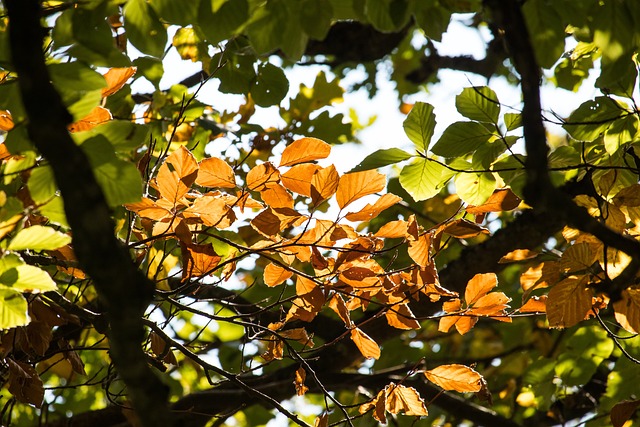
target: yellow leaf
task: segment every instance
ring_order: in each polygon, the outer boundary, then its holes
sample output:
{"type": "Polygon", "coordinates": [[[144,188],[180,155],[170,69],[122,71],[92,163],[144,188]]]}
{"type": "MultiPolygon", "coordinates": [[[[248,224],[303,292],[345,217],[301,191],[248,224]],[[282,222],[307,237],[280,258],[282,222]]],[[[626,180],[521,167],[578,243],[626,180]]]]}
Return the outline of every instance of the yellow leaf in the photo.
{"type": "Polygon", "coordinates": [[[336,191],[339,185],[340,177],[334,166],[330,164],[330,166],[316,171],[312,177],[310,191],[313,203],[317,205],[332,196],[336,191]]]}
{"type": "Polygon", "coordinates": [[[336,196],[338,204],[341,209],[358,199],[367,195],[373,194],[384,189],[386,185],[386,177],[374,170],[367,170],[369,171],[356,172],[343,175],[340,179],[337,190],[336,196]]]}
{"type": "Polygon", "coordinates": [[[304,163],[319,159],[323,159],[329,156],[331,150],[331,146],[325,142],[319,139],[310,137],[306,137],[295,141],[284,149],[281,159],[280,166],[293,166],[300,163],[304,163]]]}
{"type": "Polygon", "coordinates": [[[232,168],[224,161],[218,158],[212,157],[201,161],[199,165],[199,170],[196,183],[204,187],[229,188],[236,188],[235,178],[235,174],[232,168]]]}
{"type": "Polygon", "coordinates": [[[317,288],[318,284],[312,280],[299,275],[297,275],[296,282],[296,295],[301,296],[311,292],[317,288]]]}
{"type": "Polygon", "coordinates": [[[321,170],[320,166],[313,164],[301,164],[293,167],[281,176],[282,184],[291,191],[311,198],[311,181],[316,171],[321,170]]]}
{"type": "Polygon", "coordinates": [[[168,210],[162,207],[157,205],[153,200],[143,197],[141,201],[139,202],[124,205],[127,209],[136,213],[140,216],[146,218],[157,221],[161,220],[168,217],[172,216],[172,213],[168,210]]]}
{"type": "Polygon", "coordinates": [[[195,181],[198,173],[198,165],[193,154],[184,147],[181,146],[165,159],[165,161],[159,170],[156,180],[158,189],[162,197],[166,199],[174,205],[185,196],[195,181]]]}
{"type": "Polygon", "coordinates": [[[112,119],[112,116],[109,110],[100,106],[95,106],[89,114],[78,121],[69,125],[67,130],[72,133],[76,132],[85,131],[89,130],[95,127],[112,119]]]}
{"type": "Polygon", "coordinates": [[[497,286],[497,276],[493,273],[486,273],[484,274],[476,274],[468,283],[465,292],[465,301],[468,306],[472,305],[479,299],[488,293],[492,289],[497,286]]]}
{"type": "Polygon", "coordinates": [[[420,267],[424,268],[430,263],[431,259],[431,255],[433,232],[428,232],[421,235],[420,234],[417,240],[410,240],[408,247],[408,254],[420,267]]]}
{"type": "Polygon", "coordinates": [[[467,313],[471,315],[484,316],[491,316],[500,317],[500,320],[510,322],[511,318],[506,316],[505,309],[509,307],[507,303],[512,300],[501,292],[492,292],[477,299],[472,308],[467,313]]]}
{"type": "Polygon", "coordinates": [[[301,396],[305,394],[309,389],[304,384],[306,377],[306,371],[300,366],[295,373],[294,385],[296,390],[296,395],[301,396]]]}
{"type": "Polygon", "coordinates": [[[592,252],[589,243],[577,243],[568,247],[563,254],[560,260],[560,267],[563,273],[570,273],[583,271],[589,269],[596,259],[596,255],[592,252]]]}
{"type": "Polygon", "coordinates": [[[102,89],[102,94],[101,94],[103,98],[111,95],[116,92],[124,86],[129,78],[133,76],[136,72],[137,68],[135,67],[128,67],[126,68],[112,68],[104,75],[107,85],[106,87],[102,89]]]}
{"type": "Polygon", "coordinates": [[[386,318],[389,325],[398,329],[402,329],[406,330],[413,329],[420,329],[420,324],[415,318],[412,312],[407,304],[398,304],[388,309],[385,313],[386,318]]]}
{"type": "Polygon", "coordinates": [[[270,263],[265,267],[263,276],[265,284],[270,287],[276,286],[284,282],[294,274],[290,271],[280,266],[273,263],[270,263]]]}
{"type": "Polygon", "coordinates": [[[366,334],[358,328],[353,328],[355,329],[351,329],[351,338],[360,351],[363,356],[368,359],[372,358],[377,360],[380,356],[380,349],[377,343],[366,334]]]}
{"type": "Polygon", "coordinates": [[[357,212],[351,212],[346,215],[345,218],[350,221],[368,221],[378,216],[383,211],[401,201],[403,198],[390,193],[386,193],[377,200],[373,205],[367,204],[364,208],[357,212]]]}
{"type": "Polygon", "coordinates": [[[463,392],[478,392],[482,387],[482,376],[474,370],[464,365],[456,364],[443,365],[431,370],[424,372],[427,379],[445,390],[463,392]]]}
{"type": "Polygon", "coordinates": [[[624,206],[631,207],[635,207],[640,206],[640,184],[635,184],[631,186],[624,188],[617,193],[613,198],[613,204],[619,207],[624,206]]]}
{"type": "Polygon", "coordinates": [[[405,415],[412,416],[427,416],[428,412],[425,403],[415,388],[391,383],[387,386],[386,409],[389,412],[395,414],[403,411],[405,415]]]}
{"type": "Polygon", "coordinates": [[[261,191],[265,190],[268,183],[277,183],[280,179],[280,173],[270,162],[266,162],[252,168],[246,176],[246,185],[250,190],[261,191]]]}
{"type": "MultiPolygon", "coordinates": [[[[389,386],[387,386],[378,393],[375,398],[370,401],[360,405],[359,409],[359,413],[363,414],[367,412],[372,409],[374,409],[373,418],[383,424],[386,424],[385,408],[386,404],[386,396],[387,390],[389,386]]],[[[395,385],[393,382],[391,385],[395,385]]]]}
{"type": "Polygon", "coordinates": [[[593,291],[587,287],[588,280],[587,276],[578,277],[574,276],[570,276],[551,288],[549,292],[546,306],[546,310],[549,326],[553,328],[568,328],[578,323],[583,320],[592,307],[593,291]]]}
{"type": "Polygon", "coordinates": [[[622,299],[613,304],[615,318],[622,327],[628,331],[634,333],[638,333],[640,330],[640,289],[636,288],[628,288],[622,292],[622,299]]]}

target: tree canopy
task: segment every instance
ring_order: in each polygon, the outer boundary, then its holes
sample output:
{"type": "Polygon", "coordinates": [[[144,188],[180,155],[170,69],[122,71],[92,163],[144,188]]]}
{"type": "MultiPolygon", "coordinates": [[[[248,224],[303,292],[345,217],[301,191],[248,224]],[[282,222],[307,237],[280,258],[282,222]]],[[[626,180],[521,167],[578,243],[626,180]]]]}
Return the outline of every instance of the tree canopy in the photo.
{"type": "Polygon", "coordinates": [[[640,152],[637,76],[640,45],[640,3],[635,0],[121,0],[46,1],[6,0],[0,1],[0,321],[1,424],[25,426],[357,426],[390,425],[547,426],[555,425],[630,426],[638,419],[640,355],[640,152]],[[375,97],[380,76],[393,82],[398,104],[381,106],[381,113],[399,108],[406,116],[402,128],[390,130],[409,139],[406,148],[394,143],[363,157],[345,174],[327,159],[336,145],[368,143],[359,133],[372,124],[335,108],[348,92],[363,91],[375,97]],[[440,80],[443,70],[482,77],[487,84],[457,88],[455,120],[430,103],[429,96],[448,83],[440,80]],[[485,51],[475,56],[447,55],[447,35],[454,21],[481,39],[485,51]],[[541,105],[541,88],[558,100],[591,85],[594,91],[567,115],[541,105]],[[202,95],[212,86],[244,99],[237,109],[202,95]],[[198,67],[192,76],[166,84],[165,67],[198,67]],[[313,84],[290,88],[293,74],[318,71],[313,84]],[[522,95],[515,106],[504,102],[506,89],[522,95]],[[262,121],[268,108],[280,115],[267,125],[262,121]],[[166,56],[175,52],[184,61],[168,65],[166,56]]]}

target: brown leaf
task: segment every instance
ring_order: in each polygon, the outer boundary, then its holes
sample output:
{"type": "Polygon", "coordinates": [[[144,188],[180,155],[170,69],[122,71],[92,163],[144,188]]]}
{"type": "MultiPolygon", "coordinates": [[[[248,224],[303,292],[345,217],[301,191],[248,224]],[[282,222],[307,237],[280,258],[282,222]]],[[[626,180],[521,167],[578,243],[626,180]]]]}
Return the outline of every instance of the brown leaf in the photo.
{"type": "Polygon", "coordinates": [[[471,214],[477,215],[485,213],[494,212],[509,211],[518,207],[521,201],[521,199],[517,196],[508,188],[501,189],[496,189],[494,192],[485,203],[479,206],[470,206],[466,208],[466,211],[471,214]]]}
{"type": "Polygon", "coordinates": [[[329,418],[329,414],[325,412],[321,416],[317,417],[316,418],[314,422],[314,427],[328,427],[329,418]]]}
{"type": "Polygon", "coordinates": [[[478,372],[464,365],[456,364],[443,365],[431,370],[423,372],[427,379],[445,390],[463,392],[476,392],[480,391],[482,387],[481,383],[482,377],[478,372]]]}
{"type": "Polygon", "coordinates": [[[633,333],[638,333],[640,330],[640,288],[629,288],[622,291],[622,299],[613,304],[615,318],[622,327],[626,330],[633,333]]]}
{"type": "Polygon", "coordinates": [[[498,320],[502,320],[507,322],[511,322],[511,318],[507,316],[505,309],[509,307],[507,303],[512,300],[501,292],[492,292],[481,297],[474,303],[472,308],[468,312],[469,315],[498,317],[498,320]]]}
{"type": "Polygon", "coordinates": [[[159,206],[152,200],[144,196],[140,202],[125,204],[125,208],[136,213],[141,217],[150,219],[154,221],[158,221],[169,217],[173,215],[172,212],[161,206],[159,206]]]}
{"type": "MultiPolygon", "coordinates": [[[[359,406],[359,413],[363,414],[367,412],[372,409],[374,409],[373,418],[383,424],[386,424],[386,418],[385,414],[386,406],[386,397],[387,391],[389,386],[387,386],[379,392],[374,399],[359,406]]],[[[394,385],[394,383],[390,383],[394,385]]]]}
{"type": "Polygon", "coordinates": [[[521,261],[532,259],[537,257],[538,253],[527,249],[519,249],[512,251],[507,254],[501,258],[498,262],[499,264],[503,264],[521,261]]]}
{"type": "Polygon", "coordinates": [[[589,244],[585,243],[575,243],[567,248],[560,259],[560,268],[563,273],[581,272],[589,269],[596,259],[596,255],[592,252],[589,244]]]}
{"type": "Polygon", "coordinates": [[[480,234],[489,234],[489,230],[473,222],[463,219],[458,219],[448,223],[442,228],[442,232],[446,233],[454,237],[463,239],[468,238],[474,237],[480,234]]]}
{"type": "Polygon", "coordinates": [[[101,94],[103,98],[111,95],[119,90],[126,84],[127,80],[131,77],[136,73],[137,69],[136,67],[128,67],[124,68],[112,68],[103,76],[106,80],[107,86],[103,88],[101,94]]]}
{"type": "Polygon", "coordinates": [[[546,306],[546,310],[549,326],[553,328],[568,328],[578,323],[583,320],[592,307],[593,291],[587,286],[588,280],[587,276],[578,277],[574,276],[570,276],[551,288],[548,295],[546,306]]]}
{"type": "Polygon", "coordinates": [[[294,384],[296,391],[296,396],[302,396],[310,389],[304,385],[306,377],[306,372],[301,366],[296,370],[295,375],[294,384]]]}
{"type": "Polygon", "coordinates": [[[532,292],[537,289],[544,288],[554,285],[561,280],[561,274],[558,262],[552,261],[548,261],[529,268],[521,275],[520,280],[521,286],[524,292],[523,295],[523,300],[528,298],[531,293],[532,292]]]}
{"type": "Polygon", "coordinates": [[[289,321],[298,319],[306,322],[310,322],[314,319],[321,309],[325,301],[324,293],[321,287],[316,287],[311,291],[303,295],[299,296],[292,301],[292,305],[284,321],[289,321]]]}
{"type": "Polygon", "coordinates": [[[331,150],[331,146],[325,142],[319,139],[311,137],[304,137],[293,142],[288,146],[286,147],[282,154],[280,166],[293,166],[300,163],[304,163],[325,158],[329,156],[331,150]]]}
{"type": "Polygon", "coordinates": [[[43,384],[35,368],[29,364],[17,361],[7,358],[5,360],[9,367],[9,380],[8,391],[20,402],[33,405],[41,409],[44,397],[44,389],[43,384]]]}
{"type": "Polygon", "coordinates": [[[613,204],[619,207],[624,206],[631,207],[635,207],[640,206],[640,184],[634,184],[634,185],[624,188],[617,193],[613,198],[613,204]]]}
{"type": "Polygon", "coordinates": [[[428,412],[424,401],[415,388],[391,383],[387,387],[387,393],[385,407],[388,412],[395,414],[402,412],[408,416],[427,416],[428,412]]]}
{"type": "Polygon", "coordinates": [[[291,277],[292,277],[293,273],[289,270],[274,263],[270,263],[265,267],[263,275],[264,281],[265,284],[270,287],[274,287],[284,282],[291,277]]]}
{"type": "Polygon", "coordinates": [[[89,114],[78,121],[73,123],[68,126],[68,131],[72,133],[77,132],[86,131],[91,129],[103,123],[109,122],[112,118],[110,111],[105,108],[100,106],[95,106],[89,114]]]}
{"type": "Polygon", "coordinates": [[[351,212],[346,215],[345,218],[350,221],[368,221],[378,216],[383,211],[401,201],[403,198],[390,193],[386,193],[377,200],[373,205],[369,204],[357,212],[351,212]]]}
{"type": "Polygon", "coordinates": [[[274,236],[284,229],[294,225],[299,221],[304,221],[306,218],[296,211],[290,208],[267,208],[267,209],[258,214],[250,223],[252,227],[262,234],[268,237],[274,236]]]}
{"type": "Polygon", "coordinates": [[[293,328],[291,329],[283,330],[279,332],[280,336],[286,339],[291,339],[296,341],[310,348],[313,348],[315,344],[311,337],[308,334],[305,328],[293,328]]]}
{"type": "Polygon", "coordinates": [[[282,340],[276,338],[272,338],[268,340],[267,351],[260,356],[267,362],[274,360],[282,360],[283,356],[284,344],[282,340]]]}
{"type": "Polygon", "coordinates": [[[351,338],[358,348],[363,356],[368,359],[372,358],[377,360],[380,356],[380,349],[377,343],[366,334],[357,327],[351,330],[351,338]]]}
{"type": "Polygon", "coordinates": [[[386,179],[385,175],[381,174],[374,170],[367,170],[369,171],[356,172],[343,175],[340,179],[337,190],[336,197],[338,204],[341,209],[345,207],[354,201],[359,199],[367,195],[373,194],[384,189],[386,185],[386,179]]]}
{"type": "Polygon", "coordinates": [[[640,400],[625,400],[615,404],[612,408],[610,413],[610,417],[611,421],[613,427],[623,427],[627,421],[629,421],[640,405],[640,400]]]}
{"type": "Polygon", "coordinates": [[[181,145],[180,147],[167,157],[165,161],[160,168],[156,180],[157,186],[161,196],[174,205],[185,196],[195,181],[198,173],[198,165],[194,155],[181,145]]]}
{"type": "Polygon", "coordinates": [[[204,187],[229,188],[236,188],[235,178],[235,174],[233,170],[225,161],[215,157],[211,157],[201,161],[199,165],[199,170],[195,183],[204,187]]]}
{"type": "Polygon", "coordinates": [[[344,300],[340,294],[336,293],[330,300],[328,304],[329,308],[330,308],[338,315],[348,328],[351,328],[353,324],[350,318],[350,313],[348,309],[344,300]]]}
{"type": "Polygon", "coordinates": [[[222,258],[216,252],[211,244],[206,244],[202,245],[198,244],[185,244],[181,244],[183,260],[183,272],[182,276],[183,280],[193,277],[198,277],[212,274],[222,258]]]}
{"type": "Polygon", "coordinates": [[[412,312],[407,304],[398,304],[388,309],[385,313],[386,318],[389,325],[398,329],[402,329],[406,330],[413,329],[420,329],[420,324],[415,318],[412,312]]]}

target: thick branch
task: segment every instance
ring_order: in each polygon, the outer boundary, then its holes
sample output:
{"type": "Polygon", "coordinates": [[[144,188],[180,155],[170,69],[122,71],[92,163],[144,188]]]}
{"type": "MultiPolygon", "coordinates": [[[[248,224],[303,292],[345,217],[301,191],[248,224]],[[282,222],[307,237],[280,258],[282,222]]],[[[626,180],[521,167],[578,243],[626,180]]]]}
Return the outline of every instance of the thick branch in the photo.
{"type": "Polygon", "coordinates": [[[167,389],[151,371],[141,347],[144,332],[141,317],[152,296],[153,286],[134,266],[127,252],[114,236],[114,226],[109,209],[101,189],[97,183],[85,154],[72,140],[66,128],[71,118],[52,84],[42,51],[44,33],[39,21],[40,7],[38,0],[7,0],[6,4],[10,20],[9,32],[13,63],[19,76],[19,85],[28,120],[28,130],[31,140],[50,164],[63,197],[66,215],[73,232],[73,245],[81,266],[92,278],[96,288],[106,306],[110,329],[111,356],[128,389],[128,395],[144,425],[153,426],[170,425],[170,414],[166,405],[167,389]]]}

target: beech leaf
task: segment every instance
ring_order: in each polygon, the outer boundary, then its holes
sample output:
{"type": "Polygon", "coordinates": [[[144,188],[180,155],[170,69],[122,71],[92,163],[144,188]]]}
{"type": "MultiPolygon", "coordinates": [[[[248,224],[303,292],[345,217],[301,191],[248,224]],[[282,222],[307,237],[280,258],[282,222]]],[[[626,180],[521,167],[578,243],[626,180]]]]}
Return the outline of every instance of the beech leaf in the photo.
{"type": "Polygon", "coordinates": [[[351,330],[351,338],[358,348],[363,356],[368,359],[372,358],[377,360],[380,356],[380,348],[376,342],[366,334],[357,327],[351,330]]]}
{"type": "Polygon", "coordinates": [[[443,365],[431,370],[423,372],[427,379],[447,391],[470,392],[478,392],[482,387],[482,376],[474,370],[464,365],[456,364],[443,365]]]}
{"type": "Polygon", "coordinates": [[[374,170],[367,170],[369,171],[356,172],[343,175],[340,179],[337,190],[336,196],[338,204],[341,209],[353,202],[367,195],[373,194],[384,189],[386,185],[386,179],[385,175],[381,174],[374,170]]]}
{"type": "Polygon", "coordinates": [[[281,157],[280,166],[293,166],[297,164],[323,159],[329,156],[331,150],[331,146],[325,142],[317,138],[307,137],[295,141],[285,148],[281,157]]]}

